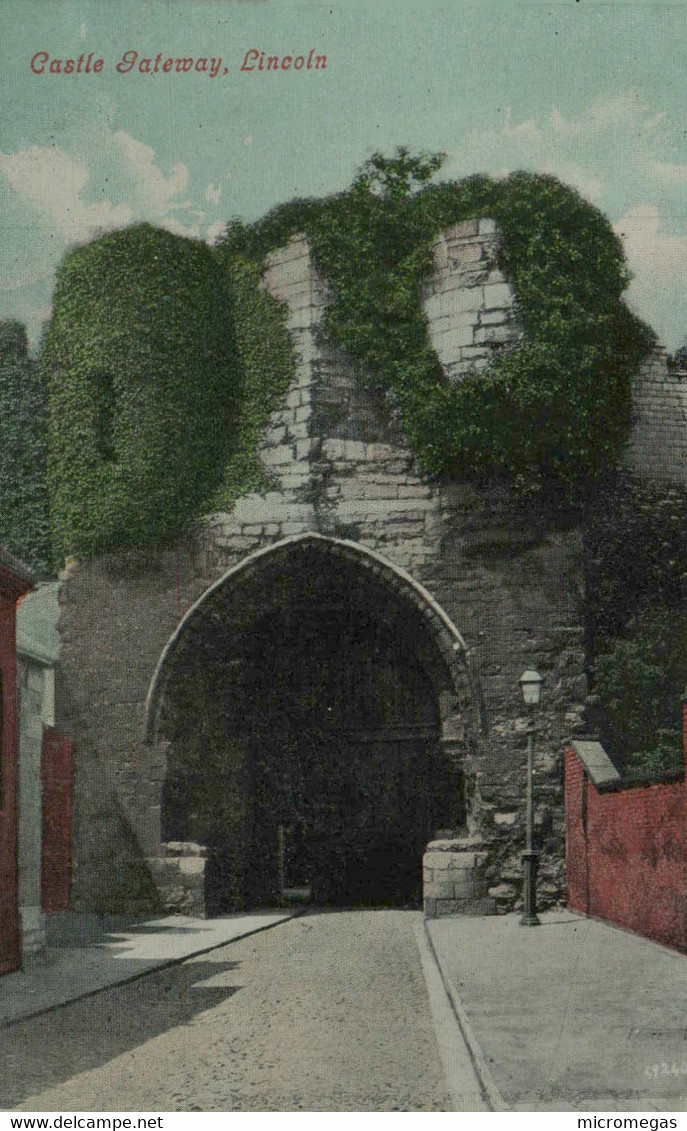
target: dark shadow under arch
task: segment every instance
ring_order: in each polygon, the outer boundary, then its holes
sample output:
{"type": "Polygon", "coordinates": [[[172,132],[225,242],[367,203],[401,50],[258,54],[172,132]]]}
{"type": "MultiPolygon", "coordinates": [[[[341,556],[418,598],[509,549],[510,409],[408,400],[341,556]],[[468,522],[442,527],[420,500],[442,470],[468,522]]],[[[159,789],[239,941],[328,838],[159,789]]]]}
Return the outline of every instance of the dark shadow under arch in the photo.
{"type": "Polygon", "coordinates": [[[471,691],[464,645],[458,631],[430,594],[404,571],[357,544],[312,534],[288,539],[251,556],[223,576],[186,614],[161,656],[148,696],[147,738],[169,742],[162,805],[162,840],[194,841],[207,846],[206,895],[209,912],[272,902],[283,894],[284,886],[311,887],[318,902],[408,902],[420,898],[422,849],[438,827],[456,826],[463,814],[458,751],[442,740],[446,703],[460,696],[464,710],[481,719],[471,691]]]}

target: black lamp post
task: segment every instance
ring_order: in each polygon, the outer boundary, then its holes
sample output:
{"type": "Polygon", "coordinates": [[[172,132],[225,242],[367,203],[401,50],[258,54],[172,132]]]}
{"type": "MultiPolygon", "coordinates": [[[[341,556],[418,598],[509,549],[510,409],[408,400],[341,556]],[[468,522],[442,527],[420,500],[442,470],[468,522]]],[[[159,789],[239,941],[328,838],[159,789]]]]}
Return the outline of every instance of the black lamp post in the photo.
{"type": "Polygon", "coordinates": [[[534,812],[533,796],[534,709],[540,701],[542,678],[535,670],[529,670],[524,672],[519,681],[524,701],[529,713],[527,760],[527,799],[526,822],[526,848],[522,856],[524,879],[523,900],[524,904],[523,913],[520,920],[521,925],[532,926],[541,924],[536,912],[536,882],[539,853],[533,847],[534,812]]]}

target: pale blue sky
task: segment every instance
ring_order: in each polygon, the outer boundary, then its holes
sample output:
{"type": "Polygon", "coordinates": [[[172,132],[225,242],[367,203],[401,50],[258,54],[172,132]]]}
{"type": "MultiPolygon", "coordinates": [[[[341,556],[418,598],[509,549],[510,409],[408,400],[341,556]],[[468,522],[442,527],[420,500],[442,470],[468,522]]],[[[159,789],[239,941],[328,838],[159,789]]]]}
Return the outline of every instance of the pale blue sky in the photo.
{"type": "Polygon", "coordinates": [[[253,219],[281,200],[336,191],[348,183],[359,165],[376,149],[391,151],[398,145],[447,152],[444,174],[457,177],[483,171],[497,175],[518,168],[552,172],[575,186],[606,213],[623,237],[634,279],[629,301],[673,350],[687,334],[687,3],[605,3],[565,0],[468,3],[338,0],[329,3],[262,0],[0,0],[2,117],[0,121],[0,316],[26,320],[34,342],[49,311],[56,266],[66,249],[104,230],[142,219],[211,240],[231,216],[253,219]],[[117,73],[116,65],[128,50],[145,57],[222,58],[220,75],[117,73]],[[307,57],[311,48],[327,55],[326,71],[240,72],[246,50],[307,57]],[[100,75],[32,74],[31,57],[41,51],[63,60],[92,52],[105,61],[100,75]]]}

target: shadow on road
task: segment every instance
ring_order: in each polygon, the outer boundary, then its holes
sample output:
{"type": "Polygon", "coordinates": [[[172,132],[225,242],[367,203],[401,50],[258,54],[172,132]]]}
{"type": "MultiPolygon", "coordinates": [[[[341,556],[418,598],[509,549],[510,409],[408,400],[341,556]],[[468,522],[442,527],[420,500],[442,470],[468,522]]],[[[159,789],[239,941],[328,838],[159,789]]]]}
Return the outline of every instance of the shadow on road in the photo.
{"type": "Polygon", "coordinates": [[[30,1019],[8,1024],[0,1029],[0,1110],[10,1109],[29,1097],[65,1081],[82,1072],[98,1067],[173,1028],[188,1023],[197,1015],[220,1004],[235,994],[242,987],[217,985],[218,976],[238,968],[241,963],[225,961],[196,961],[163,969],[130,983],[109,989],[30,1019]]]}

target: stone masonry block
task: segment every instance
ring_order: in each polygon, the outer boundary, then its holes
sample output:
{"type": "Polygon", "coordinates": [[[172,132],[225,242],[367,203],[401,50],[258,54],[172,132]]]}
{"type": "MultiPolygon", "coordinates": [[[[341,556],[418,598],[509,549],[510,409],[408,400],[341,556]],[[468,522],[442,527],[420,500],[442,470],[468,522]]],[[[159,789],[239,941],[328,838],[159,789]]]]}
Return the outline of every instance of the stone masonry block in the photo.
{"type": "Polygon", "coordinates": [[[300,421],[289,424],[287,431],[287,436],[290,441],[301,440],[308,438],[310,435],[310,425],[309,421],[300,421]]]}
{"type": "Polygon", "coordinates": [[[296,459],[299,461],[303,461],[308,459],[312,452],[312,439],[302,439],[297,441],[295,446],[296,452],[296,459]]]}
{"type": "Polygon", "coordinates": [[[394,455],[398,453],[398,449],[392,447],[391,445],[379,443],[367,444],[367,455],[370,460],[380,461],[390,459],[394,457],[394,455]]]}
{"type": "Polygon", "coordinates": [[[179,861],[180,872],[184,875],[190,876],[193,875],[203,875],[205,870],[206,861],[203,857],[197,856],[190,856],[186,857],[181,857],[179,861]]]}
{"type": "Polygon", "coordinates": [[[491,326],[500,325],[509,321],[511,316],[511,309],[500,309],[492,311],[485,311],[481,313],[479,321],[480,326],[491,326]]]}
{"type": "Polygon", "coordinates": [[[290,308],[287,320],[287,326],[290,332],[301,330],[313,331],[317,328],[322,315],[322,309],[324,302],[317,304],[311,304],[298,308],[290,308]]]}
{"type": "Polygon", "coordinates": [[[290,445],[283,445],[265,450],[262,455],[263,461],[270,466],[277,465],[290,465],[293,461],[293,451],[290,445]]]}
{"type": "Polygon", "coordinates": [[[451,878],[449,873],[440,873],[431,883],[425,886],[425,894],[431,898],[442,899],[451,899],[455,898],[455,885],[451,878]]]}
{"type": "Polygon", "coordinates": [[[442,237],[449,244],[451,240],[463,238],[477,236],[479,231],[479,222],[477,218],[460,221],[445,230],[442,237]]]}
{"type": "Polygon", "coordinates": [[[490,284],[484,286],[484,303],[486,310],[491,310],[501,308],[508,308],[513,305],[514,297],[510,286],[506,283],[490,284]]]}
{"type": "Polygon", "coordinates": [[[462,348],[460,356],[462,362],[471,364],[488,359],[490,355],[488,350],[482,345],[478,346],[467,346],[462,348]]]}
{"type": "Polygon", "coordinates": [[[474,326],[471,322],[463,326],[454,329],[439,336],[432,335],[432,343],[441,360],[454,358],[459,352],[462,347],[474,344],[474,326]]]}
{"type": "Polygon", "coordinates": [[[479,893],[479,885],[476,881],[475,873],[471,871],[450,873],[454,876],[453,889],[449,896],[457,898],[470,898],[479,893]]]}
{"type": "Polygon", "coordinates": [[[282,525],[281,532],[284,537],[293,534],[305,533],[312,528],[311,524],[300,522],[284,522],[282,525]]]}
{"type": "Polygon", "coordinates": [[[457,315],[467,313],[476,313],[482,307],[484,298],[482,286],[460,287],[432,295],[425,301],[424,306],[425,313],[433,328],[439,319],[447,318],[451,321],[457,315]]]}
{"type": "Polygon", "coordinates": [[[454,312],[448,319],[448,324],[443,333],[449,333],[462,330],[466,328],[474,328],[478,323],[478,314],[475,310],[465,312],[454,312]]]}
{"type": "Polygon", "coordinates": [[[516,335],[512,326],[508,324],[503,325],[485,326],[475,331],[474,338],[475,345],[484,344],[504,343],[515,339],[516,335]]]}
{"type": "Polygon", "coordinates": [[[461,245],[449,246],[449,261],[451,268],[454,272],[460,272],[466,267],[480,263],[485,257],[483,247],[477,243],[466,243],[461,245]]]}

